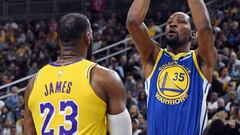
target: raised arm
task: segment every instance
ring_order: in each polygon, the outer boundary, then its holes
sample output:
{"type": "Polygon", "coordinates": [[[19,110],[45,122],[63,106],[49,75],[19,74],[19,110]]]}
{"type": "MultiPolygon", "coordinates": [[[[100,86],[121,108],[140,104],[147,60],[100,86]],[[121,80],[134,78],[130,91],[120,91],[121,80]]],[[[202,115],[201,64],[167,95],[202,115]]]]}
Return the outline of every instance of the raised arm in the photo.
{"type": "Polygon", "coordinates": [[[134,0],[129,10],[126,23],[127,24],[127,28],[129,32],[132,37],[137,49],[140,54],[142,63],[144,67],[144,76],[147,77],[150,73],[151,71],[157,56],[158,52],[159,52],[158,43],[157,43],[153,41],[152,40],[149,34],[149,32],[145,24],[144,25],[144,20],[148,11],[150,3],[150,0],[134,0]]]}
{"type": "Polygon", "coordinates": [[[188,4],[192,14],[193,20],[197,30],[198,34],[198,46],[197,55],[203,60],[204,64],[203,68],[202,69],[203,73],[208,80],[211,81],[212,79],[212,74],[214,66],[216,62],[216,57],[217,53],[215,48],[214,45],[214,37],[212,28],[210,20],[208,11],[205,4],[203,0],[188,0],[188,4]]]}
{"type": "Polygon", "coordinates": [[[28,107],[28,101],[30,93],[31,93],[34,80],[34,78],[30,80],[27,86],[26,91],[24,96],[25,102],[25,106],[24,121],[24,135],[37,135],[34,124],[33,120],[32,115],[28,107]]]}

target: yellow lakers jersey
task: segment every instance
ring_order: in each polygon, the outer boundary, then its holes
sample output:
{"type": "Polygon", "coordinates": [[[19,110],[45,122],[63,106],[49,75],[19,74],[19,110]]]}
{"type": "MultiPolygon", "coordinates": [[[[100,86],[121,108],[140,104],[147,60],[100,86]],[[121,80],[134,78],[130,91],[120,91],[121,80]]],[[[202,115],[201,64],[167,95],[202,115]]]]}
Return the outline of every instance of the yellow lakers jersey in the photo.
{"type": "Polygon", "coordinates": [[[47,65],[40,70],[37,75],[29,98],[28,105],[32,115],[36,130],[38,135],[102,135],[106,135],[107,124],[105,120],[106,110],[106,103],[97,96],[94,91],[90,85],[90,71],[96,64],[87,60],[83,59],[83,60],[70,63],[63,65],[59,65],[55,63],[51,63],[47,65]]]}

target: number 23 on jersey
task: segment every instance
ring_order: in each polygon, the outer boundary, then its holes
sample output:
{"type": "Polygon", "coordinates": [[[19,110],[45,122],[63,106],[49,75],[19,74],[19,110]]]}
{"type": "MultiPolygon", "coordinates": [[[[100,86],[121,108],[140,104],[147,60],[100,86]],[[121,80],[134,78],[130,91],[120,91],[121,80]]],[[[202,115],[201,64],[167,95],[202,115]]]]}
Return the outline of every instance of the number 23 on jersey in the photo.
{"type": "Polygon", "coordinates": [[[60,135],[72,135],[77,133],[78,129],[78,120],[77,120],[79,116],[78,113],[78,105],[72,100],[61,100],[63,101],[59,101],[59,108],[55,107],[51,102],[45,102],[40,104],[40,117],[44,119],[44,121],[41,130],[42,135],[53,135],[57,134],[57,131],[55,130],[58,130],[59,134],[60,135]],[[58,129],[57,129],[53,129],[49,127],[50,125],[53,121],[52,121],[55,117],[59,117],[59,115],[62,115],[64,117],[64,121],[63,121],[60,123],[55,123],[53,124],[58,124],[58,129]]]}

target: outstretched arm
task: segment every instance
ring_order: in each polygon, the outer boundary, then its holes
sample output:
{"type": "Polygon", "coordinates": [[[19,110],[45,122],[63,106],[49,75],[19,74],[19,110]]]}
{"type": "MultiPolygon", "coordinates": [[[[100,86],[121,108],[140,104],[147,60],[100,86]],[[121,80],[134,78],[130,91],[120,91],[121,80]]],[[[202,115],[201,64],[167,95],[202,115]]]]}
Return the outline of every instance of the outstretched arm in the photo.
{"type": "Polygon", "coordinates": [[[34,124],[33,120],[32,115],[28,107],[28,102],[29,96],[32,90],[32,86],[34,81],[34,78],[30,80],[27,86],[26,91],[24,96],[25,100],[25,106],[24,121],[24,135],[37,135],[34,124]]]}
{"type": "Polygon", "coordinates": [[[202,59],[204,63],[204,67],[202,69],[203,73],[208,81],[211,81],[212,79],[212,74],[214,66],[216,61],[216,57],[217,53],[215,48],[214,45],[214,38],[213,31],[212,29],[208,11],[205,4],[203,0],[188,0],[188,4],[192,14],[193,20],[195,24],[196,28],[198,32],[198,45],[197,55],[202,59]]]}
{"type": "Polygon", "coordinates": [[[145,24],[144,25],[144,20],[148,11],[150,3],[150,0],[134,0],[129,10],[126,23],[127,24],[127,28],[135,43],[137,49],[140,54],[142,63],[144,67],[144,76],[147,77],[148,77],[151,72],[155,61],[157,57],[158,51],[159,53],[158,43],[154,42],[151,38],[149,34],[149,32],[145,24]]]}

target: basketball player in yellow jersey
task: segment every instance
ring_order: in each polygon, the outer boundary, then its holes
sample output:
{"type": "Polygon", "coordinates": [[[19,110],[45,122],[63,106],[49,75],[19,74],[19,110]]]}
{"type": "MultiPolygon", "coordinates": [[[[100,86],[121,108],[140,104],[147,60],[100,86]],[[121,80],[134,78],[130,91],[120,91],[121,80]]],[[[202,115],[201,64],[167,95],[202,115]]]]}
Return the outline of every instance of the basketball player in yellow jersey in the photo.
{"type": "Polygon", "coordinates": [[[107,129],[108,128],[111,135],[131,135],[131,122],[129,114],[126,108],[126,96],[124,86],[119,76],[113,71],[105,68],[85,59],[88,53],[88,49],[92,42],[92,31],[89,20],[84,15],[76,13],[72,13],[62,17],[59,22],[58,27],[58,42],[61,47],[61,54],[59,58],[56,62],[50,63],[41,69],[33,79],[28,84],[25,95],[25,109],[26,109],[24,117],[24,135],[102,135],[106,135],[107,129]]]}

